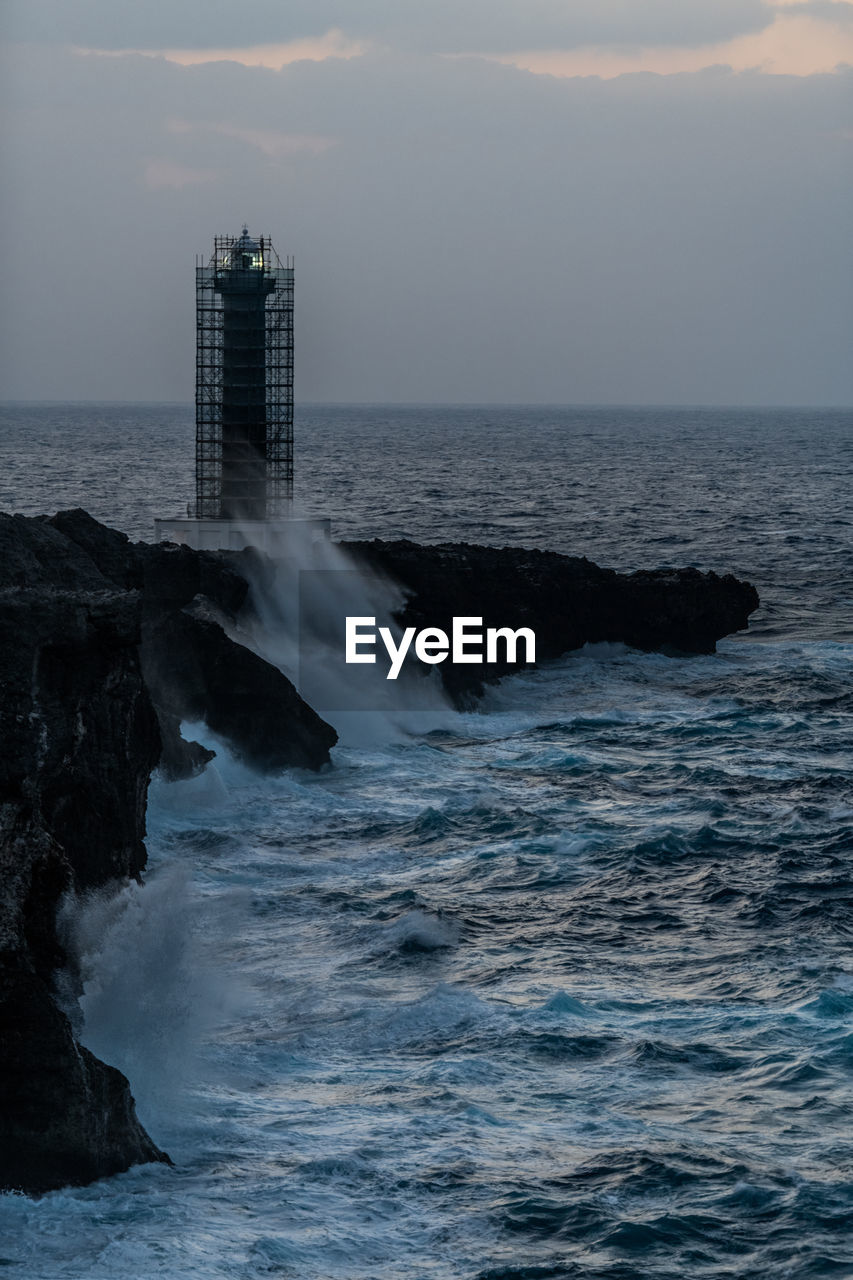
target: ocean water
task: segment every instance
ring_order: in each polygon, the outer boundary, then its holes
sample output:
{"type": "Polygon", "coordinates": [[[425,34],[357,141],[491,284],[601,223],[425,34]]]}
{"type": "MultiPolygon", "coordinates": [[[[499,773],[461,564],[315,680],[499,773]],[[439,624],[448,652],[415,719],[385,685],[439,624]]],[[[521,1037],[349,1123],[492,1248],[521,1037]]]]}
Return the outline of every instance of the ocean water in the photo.
{"type": "MultiPolygon", "coordinates": [[[[209,772],[192,783],[151,786],[148,882],[111,899],[67,905],[65,925],[84,959],[84,1042],[129,1074],[142,1120],[175,1161],[40,1198],[0,1196],[0,1265],[10,1277],[370,1280],[646,1280],[853,1277],[853,883],[851,490],[853,447],[849,416],[837,411],[312,407],[297,412],[299,490],[306,510],[332,516],[337,536],[457,539],[557,548],[621,568],[692,564],[750,578],[763,598],[749,632],[723,640],[716,655],[677,659],[597,645],[493,688],[477,712],[408,716],[379,733],[349,732],[329,771],[259,779],[221,752],[209,772]]],[[[192,420],[187,406],[7,406],[0,415],[0,507],[32,513],[76,504],[138,537],[190,497],[192,420]]]]}

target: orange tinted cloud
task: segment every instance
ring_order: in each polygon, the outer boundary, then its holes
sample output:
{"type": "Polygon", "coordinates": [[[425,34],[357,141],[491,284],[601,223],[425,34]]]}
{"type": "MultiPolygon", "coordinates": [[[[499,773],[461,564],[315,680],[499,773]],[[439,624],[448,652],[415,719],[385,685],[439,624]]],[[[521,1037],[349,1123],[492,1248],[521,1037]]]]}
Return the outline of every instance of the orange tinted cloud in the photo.
{"type": "MultiPolygon", "coordinates": [[[[711,66],[726,65],[737,71],[758,69],[765,73],[802,76],[833,71],[840,65],[853,63],[853,26],[804,12],[790,13],[779,12],[765,29],[727,41],[693,48],[661,47],[640,48],[627,51],[608,46],[588,46],[562,51],[532,50],[503,55],[483,55],[491,59],[537,73],[559,76],[596,76],[610,78],[633,72],[650,72],[664,74],[699,71],[711,66]]],[[[783,0],[792,5],[799,0],[783,0]]]]}
{"type": "Polygon", "coordinates": [[[75,51],[82,54],[98,54],[102,56],[123,56],[131,54],[153,57],[160,57],[183,66],[191,66],[214,62],[229,61],[248,66],[264,67],[277,70],[286,65],[300,61],[322,61],[328,58],[351,58],[361,56],[368,48],[367,43],[351,39],[338,29],[332,29],[322,36],[283,43],[228,48],[176,49],[126,49],[117,51],[78,47],[75,51]]]}

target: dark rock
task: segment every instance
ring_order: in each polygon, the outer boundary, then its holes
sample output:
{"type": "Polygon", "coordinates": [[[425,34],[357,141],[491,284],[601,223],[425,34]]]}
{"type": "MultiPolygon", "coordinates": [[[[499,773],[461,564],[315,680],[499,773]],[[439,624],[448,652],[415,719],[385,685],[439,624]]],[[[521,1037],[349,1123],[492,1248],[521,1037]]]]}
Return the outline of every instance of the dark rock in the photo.
{"type": "Polygon", "coordinates": [[[102,590],[109,586],[97,566],[83,549],[63,536],[44,521],[0,513],[0,588],[13,587],[44,586],[66,589],[72,586],[79,590],[102,590]]]}
{"type": "Polygon", "coordinates": [[[116,587],[126,589],[140,589],[143,583],[134,552],[133,545],[125,534],[102,525],[81,508],[60,512],[52,517],[41,516],[38,521],[46,527],[55,530],[69,543],[84,552],[103,578],[116,587]]]}
{"type": "Polygon", "coordinates": [[[146,610],[156,612],[169,608],[181,608],[201,593],[227,615],[234,618],[244,603],[248,593],[248,581],[239,569],[241,553],[215,552],[197,552],[188,547],[171,544],[131,543],[125,534],[102,525],[81,508],[43,518],[46,525],[56,530],[83,552],[102,575],[119,588],[142,590],[146,610]]]}
{"type": "MultiPolygon", "coordinates": [[[[402,626],[437,626],[449,632],[453,616],[482,616],[484,627],[531,627],[537,636],[537,661],[553,659],[588,642],[619,641],[641,649],[691,653],[712,653],[719,638],[748,626],[748,617],[759,605],[756,588],[729,575],[724,577],[691,569],[644,571],[623,575],[586,560],[551,552],[505,547],[501,549],[458,543],[423,546],[407,541],[344,542],[342,547],[371,569],[401,585],[409,598],[396,618],[402,626]]],[[[483,680],[495,680],[515,669],[504,662],[478,667],[444,664],[439,667],[446,689],[460,703],[482,692],[483,680]]]]}
{"type": "Polygon", "coordinates": [[[181,719],[204,721],[214,733],[226,739],[235,753],[255,768],[270,772],[292,767],[318,768],[330,762],[329,751],[337,740],[337,733],[302,700],[292,683],[280,672],[250,650],[230,639],[204,608],[166,613],[146,624],[142,652],[144,676],[156,705],[168,708],[181,719]]]}
{"type": "Polygon", "coordinates": [[[232,564],[232,553],[195,551],[188,547],[171,544],[150,545],[139,542],[134,548],[142,573],[146,609],[157,612],[167,608],[175,609],[182,608],[200,595],[213,603],[226,616],[234,619],[245,601],[249,590],[248,583],[232,564]]]}
{"type": "Polygon", "coordinates": [[[0,592],[0,680],[2,687],[3,749],[0,753],[0,797],[26,799],[35,806],[45,829],[59,841],[73,863],[76,887],[85,889],[109,879],[140,875],[146,857],[143,839],[148,775],[157,762],[161,743],[150,699],[141,681],[137,650],[142,612],[138,593],[53,591],[37,588],[0,592]]]}
{"type": "MultiPolygon", "coordinates": [[[[167,1160],[138,1125],[127,1080],[76,1043],[70,1023],[53,999],[52,974],[67,960],[56,932],[56,911],[61,895],[139,876],[145,863],[144,824],[147,784],[161,747],[156,718],[141,676],[137,652],[142,608],[138,593],[62,591],[49,586],[0,590],[0,957],[0,1187],[40,1191],[109,1174],[143,1160],[167,1160]]],[[[37,529],[32,554],[37,565],[46,542],[37,529]]],[[[71,551],[64,556],[67,570],[77,557],[71,551]]]]}
{"type": "Polygon", "coordinates": [[[0,962],[0,1042],[2,1046],[2,1107],[0,1111],[0,1188],[39,1193],[71,1184],[81,1184],[125,1170],[134,1164],[169,1160],[152,1142],[137,1119],[128,1081],[120,1071],[107,1065],[75,1041],[69,1021],[55,1003],[46,984],[29,969],[0,962]]]}
{"type": "Polygon", "coordinates": [[[335,733],[301,699],[291,683],[277,669],[226,636],[212,610],[205,618],[210,625],[194,628],[178,613],[194,602],[207,601],[226,619],[235,619],[247,600],[250,574],[265,560],[255,552],[199,552],[174,544],[132,544],[124,534],[101,525],[82,509],[60,512],[44,522],[75,545],[105,578],[117,586],[142,591],[144,625],[142,647],[143,667],[158,716],[163,746],[161,769],[170,780],[195,776],[216,754],[196,742],[187,743],[180,734],[181,719],[202,720],[252,766],[270,771],[294,766],[314,768],[329,762],[329,749],[337,739],[335,733]],[[176,648],[168,651],[169,635],[176,648]]]}
{"type": "Polygon", "coordinates": [[[326,764],[336,734],[303,701],[279,670],[227,636],[218,619],[234,618],[247,598],[246,557],[134,543],[78,510],[38,519],[0,514],[0,1101],[0,1187],[40,1191],[113,1173],[139,1161],[166,1160],[137,1122],[127,1080],[76,1043],[71,1023],[54,999],[53,973],[68,962],[57,933],[56,910],[62,895],[138,880],[145,865],[145,808],[150,772],[159,764],[167,777],[187,777],[201,770],[214,753],[180,737],[181,718],[203,719],[244,758],[265,769],[326,764]]]}
{"type": "Polygon", "coordinates": [[[234,620],[247,601],[249,572],[257,573],[264,560],[257,552],[197,552],[184,545],[132,543],[123,533],[104,527],[84,510],[75,509],[33,522],[20,519],[18,561],[41,581],[51,572],[50,553],[55,544],[54,531],[73,548],[67,573],[84,572],[88,584],[96,573],[102,586],[141,591],[143,621],[142,650],[143,668],[158,718],[163,746],[160,767],[170,780],[195,776],[215,754],[196,742],[187,743],[180,734],[181,719],[202,720],[239,755],[256,768],[271,770],[295,767],[317,768],[329,762],[329,750],[338,737],[303,701],[290,682],[276,668],[225,635],[220,621],[234,620]],[[34,524],[42,552],[36,568],[27,552],[27,540],[34,524]],[[193,605],[198,620],[202,601],[215,607],[204,612],[205,625],[193,626],[181,611],[193,605]]]}
{"type": "Polygon", "coordinates": [[[159,769],[167,781],[178,781],[198,776],[209,762],[215,758],[216,752],[193,740],[185,740],[180,732],[181,717],[167,710],[155,703],[162,744],[159,769]]]}

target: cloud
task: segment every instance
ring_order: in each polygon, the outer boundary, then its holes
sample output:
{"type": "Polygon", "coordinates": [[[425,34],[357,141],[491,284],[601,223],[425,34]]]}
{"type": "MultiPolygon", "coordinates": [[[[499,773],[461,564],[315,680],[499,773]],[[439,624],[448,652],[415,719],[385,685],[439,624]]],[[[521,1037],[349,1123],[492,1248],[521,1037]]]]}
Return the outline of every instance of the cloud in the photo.
{"type": "Polygon", "coordinates": [[[853,26],[847,21],[838,22],[811,12],[809,6],[797,4],[797,12],[777,13],[769,26],[758,32],[742,35],[724,42],[693,47],[656,46],[628,49],[592,45],[569,50],[528,50],[500,55],[482,55],[540,74],[564,76],[596,76],[610,78],[629,73],[648,72],[664,75],[699,71],[712,66],[726,66],[736,70],[757,69],[769,74],[805,76],[833,71],[841,65],[853,65],[853,26]]]}
{"type": "Polygon", "coordinates": [[[853,0],[764,0],[773,9],[786,8],[792,8],[802,12],[808,12],[818,16],[828,16],[842,20],[850,20],[853,16],[853,0]]]}
{"type": "Polygon", "coordinates": [[[224,61],[277,70],[299,61],[358,58],[378,49],[484,56],[543,74],[613,76],[637,71],[671,74],[719,64],[740,70],[755,67],[769,73],[805,75],[825,72],[853,60],[853,0],[432,0],[427,4],[407,0],[293,0],[286,6],[255,0],[241,10],[242,21],[236,22],[232,5],[219,0],[184,0],[165,9],[93,0],[12,0],[6,33],[19,38],[63,40],[72,37],[78,52],[156,57],[188,67],[224,61]]]}
{"type": "Polygon", "coordinates": [[[81,54],[95,54],[103,56],[125,56],[132,54],[150,57],[160,57],[183,66],[191,66],[213,62],[232,61],[245,66],[264,67],[277,70],[296,61],[321,61],[327,58],[349,58],[362,56],[369,48],[367,42],[350,39],[339,30],[333,29],[318,37],[305,38],[282,43],[258,44],[245,46],[151,49],[123,49],[115,50],[75,46],[74,51],[81,54]]]}
{"type": "Polygon", "coordinates": [[[193,384],[193,255],[209,251],[211,236],[247,223],[297,260],[297,396],[304,399],[744,402],[844,402],[853,396],[849,358],[849,97],[853,73],[795,78],[716,70],[667,76],[560,79],[490,62],[374,52],[350,60],[297,61],[278,71],[229,63],[181,66],[159,59],[82,57],[54,48],[19,49],[3,90],[8,102],[0,217],[15,230],[15,250],[4,266],[0,377],[7,397],[191,399],[193,384]]]}
{"type": "Polygon", "coordinates": [[[686,45],[723,40],[762,27],[769,20],[764,0],[382,0],[250,0],[236,8],[232,0],[173,0],[172,4],[140,3],[136,0],[8,0],[6,22],[7,38],[23,41],[46,41],[107,50],[236,51],[327,40],[331,31],[346,32],[346,38],[419,52],[499,52],[522,48],[564,48],[599,43],[686,45]]]}

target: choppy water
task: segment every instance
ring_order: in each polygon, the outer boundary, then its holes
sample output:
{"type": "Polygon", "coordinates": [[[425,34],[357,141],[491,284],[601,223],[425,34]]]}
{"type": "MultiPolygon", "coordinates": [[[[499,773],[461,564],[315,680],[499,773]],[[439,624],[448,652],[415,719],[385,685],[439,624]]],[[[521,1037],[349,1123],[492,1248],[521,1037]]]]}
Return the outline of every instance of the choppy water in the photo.
{"type": "MultiPolygon", "coordinates": [[[[222,756],[202,780],[152,789],[149,883],[76,919],[88,960],[87,1043],[130,1074],[144,1122],[178,1162],[42,1198],[0,1197],[0,1261],[16,1277],[299,1277],[308,1280],[659,1280],[853,1276],[853,788],[851,784],[851,438],[844,414],[824,412],[316,408],[299,413],[300,473],[305,505],[333,515],[340,536],[408,535],[551,546],[622,567],[693,563],[751,577],[765,601],[754,632],[724,641],[717,656],[675,660],[603,645],[503,683],[475,715],[447,712],[385,739],[336,749],[333,771],[259,780],[222,756]]],[[[190,411],[178,407],[52,408],[7,411],[0,421],[0,505],[30,512],[80,503],[139,537],[188,495],[190,411]]]]}

